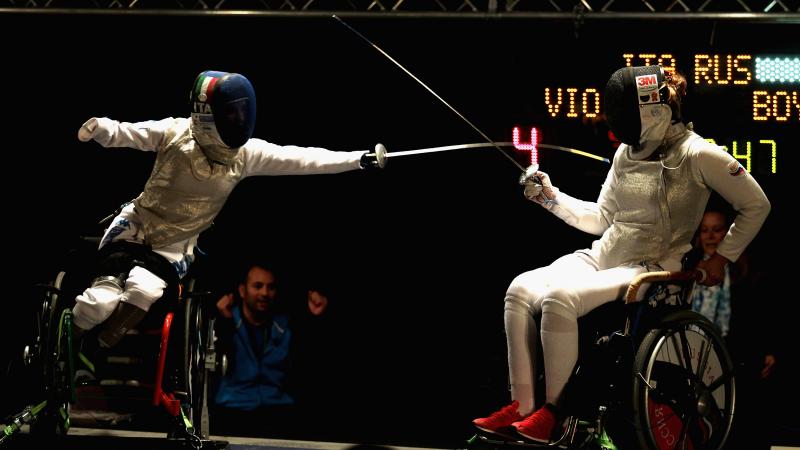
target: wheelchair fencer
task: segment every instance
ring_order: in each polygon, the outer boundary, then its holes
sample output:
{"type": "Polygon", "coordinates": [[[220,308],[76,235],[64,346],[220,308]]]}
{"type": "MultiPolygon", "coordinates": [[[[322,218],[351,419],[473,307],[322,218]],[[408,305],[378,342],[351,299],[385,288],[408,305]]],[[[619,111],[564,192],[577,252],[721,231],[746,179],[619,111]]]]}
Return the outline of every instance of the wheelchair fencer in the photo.
{"type": "Polygon", "coordinates": [[[19,430],[23,424],[30,423],[30,435],[45,438],[53,438],[67,434],[71,424],[70,413],[85,400],[92,406],[131,403],[133,409],[150,415],[157,409],[164,410],[168,431],[166,437],[183,446],[189,445],[195,448],[212,447],[221,443],[210,441],[207,398],[209,374],[217,369],[214,341],[214,303],[207,292],[197,292],[192,273],[180,280],[168,262],[142,245],[125,242],[108,244],[98,254],[95,240],[93,249],[73,251],[52,281],[39,289],[41,306],[36,313],[36,331],[33,342],[24,348],[24,360],[33,378],[35,402],[11,419],[10,425],[0,433],[0,443],[19,430]],[[124,317],[105,321],[78,339],[72,322],[76,296],[99,279],[96,273],[116,273],[117,283],[136,265],[160,274],[172,274],[162,295],[139,321],[124,317]],[[110,337],[120,341],[109,347],[96,346],[100,338],[109,341],[110,337]],[[87,357],[87,348],[91,348],[95,344],[94,357],[87,357]],[[133,321],[139,322],[128,330],[133,321]]]}
{"type": "Polygon", "coordinates": [[[485,450],[517,448],[549,448],[620,450],[640,449],[653,450],[681,449],[688,450],[718,450],[724,446],[732,425],[735,402],[734,366],[720,334],[710,321],[690,308],[691,293],[696,280],[702,279],[702,271],[652,272],[638,275],[629,286],[623,300],[601,306],[580,320],[581,342],[579,359],[558,406],[569,415],[551,442],[545,444],[529,441],[519,435],[479,432],[466,442],[469,450],[485,450]],[[645,295],[637,302],[642,285],[649,286],[645,295]]]}

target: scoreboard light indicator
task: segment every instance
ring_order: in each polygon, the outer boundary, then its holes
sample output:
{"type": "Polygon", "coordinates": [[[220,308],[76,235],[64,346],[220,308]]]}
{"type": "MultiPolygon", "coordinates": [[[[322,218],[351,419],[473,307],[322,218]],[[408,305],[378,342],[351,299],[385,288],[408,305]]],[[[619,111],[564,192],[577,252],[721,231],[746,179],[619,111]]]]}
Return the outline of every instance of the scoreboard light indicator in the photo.
{"type": "Polygon", "coordinates": [[[623,57],[626,67],[634,66],[661,65],[666,71],[671,72],[675,71],[677,63],[673,55],[668,53],[664,54],[646,53],[624,53],[623,57]]]}
{"type": "Polygon", "coordinates": [[[750,68],[752,56],[747,54],[735,55],[724,55],[696,54],[694,58],[694,80],[695,84],[707,84],[726,85],[730,84],[739,85],[745,85],[750,84],[753,76],[750,68]]]}
{"type": "Polygon", "coordinates": [[[737,141],[733,141],[732,144],[731,155],[738,160],[742,160],[746,161],[746,169],[750,174],[751,170],[752,154],[751,144],[750,140],[745,142],[745,152],[743,153],[739,152],[737,148],[737,141]]]}
{"type": "Polygon", "coordinates": [[[757,57],[755,61],[755,76],[758,81],[764,83],[775,83],[800,84],[800,57],[787,57],[783,58],[761,57],[757,57]]]}
{"type": "Polygon", "coordinates": [[[773,120],[777,122],[787,122],[793,117],[800,120],[800,96],[796,90],[791,92],[782,90],[771,93],[765,90],[753,91],[753,121],[764,121],[773,120]],[[793,115],[793,109],[796,113],[793,115]]]}
{"type": "MultiPolygon", "coordinates": [[[[746,170],[751,173],[753,154],[753,144],[751,140],[744,140],[744,151],[740,150],[739,145],[739,141],[735,140],[731,142],[731,149],[724,145],[720,145],[725,151],[730,153],[736,160],[744,161],[746,170]]],[[[757,143],[768,147],[770,154],[770,158],[771,162],[770,167],[770,173],[774,174],[777,173],[777,141],[770,139],[759,139],[757,143]]],[[[708,138],[705,140],[715,145],[718,145],[713,138],[708,138]]]]}
{"type": "Polygon", "coordinates": [[[563,88],[552,88],[546,87],[544,90],[544,102],[550,117],[556,118],[565,110],[567,118],[578,118],[582,115],[588,118],[595,118],[601,114],[601,95],[597,88],[587,88],[583,89],[571,87],[563,88]],[[565,103],[564,92],[566,92],[566,105],[565,103]]]}
{"type": "Polygon", "coordinates": [[[520,127],[514,127],[512,131],[512,140],[514,148],[519,151],[525,152],[529,152],[529,164],[538,164],[538,130],[533,126],[530,131],[530,143],[524,143],[520,142],[520,127]]]}
{"type": "Polygon", "coordinates": [[[575,111],[575,94],[579,90],[576,88],[567,88],[568,97],[569,101],[569,109],[566,117],[574,118],[579,116],[575,111]]]}
{"type": "Polygon", "coordinates": [[[600,95],[597,89],[589,88],[583,91],[582,98],[582,112],[585,117],[593,118],[599,115],[601,106],[600,95]],[[593,104],[590,98],[590,95],[593,99],[593,104]],[[594,107],[590,109],[590,103],[594,107]]]}
{"type": "Polygon", "coordinates": [[[561,105],[563,104],[563,97],[561,88],[556,89],[556,97],[555,101],[552,100],[551,89],[549,88],[545,88],[544,99],[546,105],[549,113],[551,117],[557,117],[559,114],[561,105]]]}
{"type": "Polygon", "coordinates": [[[770,146],[771,150],[771,173],[777,173],[777,144],[775,140],[759,140],[759,144],[765,144],[770,146]]]}

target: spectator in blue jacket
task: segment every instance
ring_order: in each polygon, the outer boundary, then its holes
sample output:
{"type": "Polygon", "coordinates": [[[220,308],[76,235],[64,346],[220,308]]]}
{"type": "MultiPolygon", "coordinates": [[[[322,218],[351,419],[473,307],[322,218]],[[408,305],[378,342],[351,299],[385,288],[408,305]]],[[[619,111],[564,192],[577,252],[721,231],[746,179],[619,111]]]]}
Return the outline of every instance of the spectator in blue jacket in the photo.
{"type": "Polygon", "coordinates": [[[221,348],[226,349],[229,359],[229,368],[221,380],[215,397],[216,407],[212,423],[217,433],[234,434],[265,434],[284,433],[290,429],[295,415],[294,405],[295,401],[288,388],[289,356],[292,333],[288,314],[278,302],[278,286],[275,272],[264,265],[252,264],[236,288],[238,299],[233,293],[223,296],[217,303],[217,309],[222,317],[218,333],[221,348]],[[260,424],[254,428],[253,423],[260,424]]]}

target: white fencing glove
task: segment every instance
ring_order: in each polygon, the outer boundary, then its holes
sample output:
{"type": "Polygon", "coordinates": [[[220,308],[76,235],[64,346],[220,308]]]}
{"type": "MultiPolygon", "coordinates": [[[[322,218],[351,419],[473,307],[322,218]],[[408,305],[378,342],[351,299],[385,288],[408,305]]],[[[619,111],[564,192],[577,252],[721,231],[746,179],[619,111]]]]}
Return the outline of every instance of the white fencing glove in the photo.
{"type": "Polygon", "coordinates": [[[92,118],[88,120],[83,124],[78,132],[78,136],[79,140],[86,142],[93,139],[101,145],[106,146],[110,144],[111,142],[114,126],[114,121],[108,118],[102,117],[104,118],[92,118]]]}
{"type": "Polygon", "coordinates": [[[554,204],[558,189],[552,185],[549,175],[544,172],[538,170],[538,165],[531,165],[526,171],[519,181],[524,187],[523,193],[526,198],[539,204],[548,209],[554,204]]]}

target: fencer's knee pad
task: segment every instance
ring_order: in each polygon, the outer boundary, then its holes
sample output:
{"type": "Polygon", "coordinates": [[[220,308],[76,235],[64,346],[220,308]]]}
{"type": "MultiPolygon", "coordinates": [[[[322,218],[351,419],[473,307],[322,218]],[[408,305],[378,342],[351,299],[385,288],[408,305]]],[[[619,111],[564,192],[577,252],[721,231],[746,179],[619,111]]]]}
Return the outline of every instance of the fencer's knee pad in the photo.
{"type": "Polygon", "coordinates": [[[532,314],[535,312],[531,310],[531,305],[523,299],[513,294],[507,293],[504,299],[504,311],[512,311],[523,314],[527,314],[528,313],[532,314]]]}
{"type": "Polygon", "coordinates": [[[83,331],[90,330],[107,319],[114,311],[122,296],[124,282],[122,277],[108,276],[103,276],[95,279],[89,287],[81,294],[76,297],[76,304],[73,308],[73,322],[76,327],[83,331]]]}
{"type": "Polygon", "coordinates": [[[577,294],[570,290],[566,289],[559,289],[550,292],[542,302],[542,314],[555,314],[571,320],[577,320],[579,314],[577,300],[578,302],[577,294]]]}

